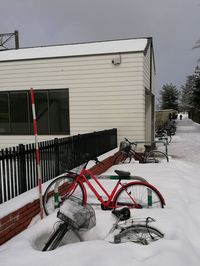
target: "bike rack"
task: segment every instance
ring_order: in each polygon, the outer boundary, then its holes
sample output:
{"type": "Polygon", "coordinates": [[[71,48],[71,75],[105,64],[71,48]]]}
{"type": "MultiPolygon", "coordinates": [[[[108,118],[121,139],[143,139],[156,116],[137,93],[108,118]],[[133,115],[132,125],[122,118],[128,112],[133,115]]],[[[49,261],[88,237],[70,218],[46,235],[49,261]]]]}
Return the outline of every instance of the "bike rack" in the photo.
{"type": "Polygon", "coordinates": [[[168,157],[168,148],[169,142],[168,144],[167,138],[164,140],[158,140],[153,142],[156,143],[163,143],[163,144],[165,147],[165,152],[168,157]]]}
{"type": "Polygon", "coordinates": [[[167,138],[166,138],[162,140],[156,140],[151,142],[149,141],[150,142],[138,141],[134,141],[134,143],[139,144],[144,144],[144,145],[146,144],[149,145],[147,144],[151,145],[155,143],[162,143],[165,147],[165,152],[168,157],[168,147],[167,147],[169,144],[167,140],[167,138]]]}

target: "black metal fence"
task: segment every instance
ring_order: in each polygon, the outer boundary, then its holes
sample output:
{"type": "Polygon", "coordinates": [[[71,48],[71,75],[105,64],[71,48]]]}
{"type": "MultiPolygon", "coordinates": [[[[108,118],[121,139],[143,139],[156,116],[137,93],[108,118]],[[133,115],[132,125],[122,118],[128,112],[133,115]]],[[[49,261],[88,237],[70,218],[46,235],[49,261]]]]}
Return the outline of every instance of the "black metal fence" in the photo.
{"type": "Polygon", "coordinates": [[[194,121],[195,122],[200,124],[200,111],[198,110],[193,109],[189,111],[188,116],[188,117],[194,121]]]}
{"type": "MultiPolygon", "coordinates": [[[[117,129],[111,129],[102,131],[84,134],[81,134],[64,138],[41,142],[39,144],[41,163],[42,181],[45,182],[64,172],[67,169],[73,169],[84,162],[84,154],[89,154],[89,158],[93,158],[117,147],[117,129]]],[[[35,153],[35,144],[29,144],[25,145],[21,144],[19,146],[0,150],[0,204],[16,196],[37,186],[37,173],[35,153]]]]}

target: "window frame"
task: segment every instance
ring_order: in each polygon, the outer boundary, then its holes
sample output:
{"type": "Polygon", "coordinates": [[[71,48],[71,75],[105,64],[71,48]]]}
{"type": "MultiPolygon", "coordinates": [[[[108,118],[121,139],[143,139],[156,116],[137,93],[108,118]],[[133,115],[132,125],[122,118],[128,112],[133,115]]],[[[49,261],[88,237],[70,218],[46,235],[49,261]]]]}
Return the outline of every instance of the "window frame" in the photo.
{"type": "MultiPolygon", "coordinates": [[[[7,135],[14,136],[14,135],[18,136],[23,135],[27,136],[30,135],[34,135],[34,133],[32,130],[32,126],[33,122],[32,117],[32,109],[30,97],[30,91],[28,90],[14,90],[10,91],[0,91],[0,97],[2,93],[3,94],[7,94],[8,106],[8,120],[9,118],[8,125],[8,131],[10,132],[2,133],[0,131],[0,136],[7,135]],[[11,116],[11,107],[12,109],[11,102],[11,94],[14,93],[25,93],[27,98],[26,103],[27,101],[27,115],[28,131],[26,134],[22,133],[21,134],[19,133],[11,132],[11,123],[12,125],[11,116]]],[[[47,132],[39,135],[70,135],[70,120],[69,99],[69,89],[67,88],[62,88],[60,89],[42,89],[34,90],[35,94],[38,92],[42,92],[46,93],[47,97],[47,121],[48,125],[47,126],[47,132]],[[62,92],[66,92],[66,99],[67,111],[66,116],[67,114],[67,119],[62,123],[67,122],[69,123],[65,125],[66,130],[65,132],[61,132],[53,133],[51,131],[50,120],[51,122],[50,113],[50,106],[49,108],[50,100],[50,93],[52,92],[57,93],[62,92]]],[[[37,107],[37,101],[36,104],[36,109],[37,107]]],[[[36,115],[37,117],[37,113],[36,111],[36,115]]]]}

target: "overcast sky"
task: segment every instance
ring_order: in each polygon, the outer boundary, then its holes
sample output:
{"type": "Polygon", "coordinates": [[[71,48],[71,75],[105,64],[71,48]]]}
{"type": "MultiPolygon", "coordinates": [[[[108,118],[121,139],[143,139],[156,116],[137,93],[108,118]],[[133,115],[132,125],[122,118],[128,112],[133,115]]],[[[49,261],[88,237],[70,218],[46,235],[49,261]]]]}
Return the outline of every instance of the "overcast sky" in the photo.
{"type": "Polygon", "coordinates": [[[200,0],[0,0],[0,33],[14,32],[14,30],[18,30],[20,39],[20,47],[33,46],[39,46],[57,44],[66,44],[70,43],[116,39],[147,37],[153,37],[157,76],[157,84],[158,90],[163,84],[172,83],[178,87],[185,82],[186,76],[192,74],[197,63],[197,59],[200,58],[200,49],[192,49],[196,42],[200,37],[200,0]]]}

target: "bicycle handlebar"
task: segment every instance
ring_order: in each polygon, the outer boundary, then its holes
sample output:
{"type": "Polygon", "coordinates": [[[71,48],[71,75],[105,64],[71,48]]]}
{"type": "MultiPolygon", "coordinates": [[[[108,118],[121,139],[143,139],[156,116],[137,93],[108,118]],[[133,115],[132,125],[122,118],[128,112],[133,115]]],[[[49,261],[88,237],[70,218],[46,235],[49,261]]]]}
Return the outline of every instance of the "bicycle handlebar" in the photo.
{"type": "Polygon", "coordinates": [[[90,161],[94,161],[96,165],[100,166],[100,164],[105,164],[103,162],[99,161],[97,157],[90,159],[89,158],[88,154],[86,155],[87,159],[85,165],[84,164],[83,169],[86,169],[87,165],[89,162],[90,161]]]}
{"type": "Polygon", "coordinates": [[[124,138],[126,142],[127,142],[131,145],[133,145],[137,146],[137,143],[135,142],[131,142],[126,138],[124,138]]]}
{"type": "Polygon", "coordinates": [[[105,164],[97,159],[99,158],[94,158],[96,159],[92,159],[95,161],[96,165],[102,165],[100,164],[104,165],[105,164]]]}
{"type": "Polygon", "coordinates": [[[73,228],[73,229],[78,230],[79,228],[78,224],[71,218],[68,216],[67,216],[59,210],[57,213],[57,217],[62,221],[65,223],[66,223],[73,228]]]}

